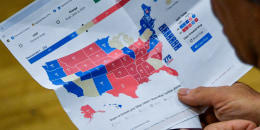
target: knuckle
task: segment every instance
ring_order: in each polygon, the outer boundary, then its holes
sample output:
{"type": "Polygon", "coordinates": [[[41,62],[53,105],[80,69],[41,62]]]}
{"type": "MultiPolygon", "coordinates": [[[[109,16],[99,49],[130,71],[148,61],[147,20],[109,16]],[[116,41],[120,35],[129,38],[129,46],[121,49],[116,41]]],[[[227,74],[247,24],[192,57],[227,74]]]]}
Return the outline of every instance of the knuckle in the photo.
{"type": "Polygon", "coordinates": [[[194,91],[191,91],[191,96],[195,99],[197,100],[195,101],[200,101],[202,97],[203,98],[206,98],[202,96],[205,94],[203,94],[205,87],[199,87],[195,89],[192,90],[194,91]]]}
{"type": "Polygon", "coordinates": [[[199,87],[195,89],[194,89],[193,93],[194,95],[198,95],[203,92],[203,91],[205,87],[199,87]]]}

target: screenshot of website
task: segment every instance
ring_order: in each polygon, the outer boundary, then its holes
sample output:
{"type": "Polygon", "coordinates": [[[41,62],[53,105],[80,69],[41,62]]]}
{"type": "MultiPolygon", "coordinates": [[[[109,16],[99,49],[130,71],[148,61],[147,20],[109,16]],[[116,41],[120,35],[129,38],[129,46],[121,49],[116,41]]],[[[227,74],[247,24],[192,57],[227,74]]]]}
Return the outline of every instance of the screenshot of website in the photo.
{"type": "Polygon", "coordinates": [[[16,14],[0,24],[0,37],[6,46],[34,79],[44,87],[55,91],[64,109],[76,126],[80,129],[159,129],[180,128],[184,125],[194,128],[201,127],[197,116],[201,111],[183,104],[178,100],[177,93],[181,87],[192,88],[203,85],[208,86],[229,85],[233,83],[251,68],[238,60],[226,37],[222,34],[222,27],[213,14],[208,0],[165,0],[159,1],[153,0],[37,0],[16,14]]]}

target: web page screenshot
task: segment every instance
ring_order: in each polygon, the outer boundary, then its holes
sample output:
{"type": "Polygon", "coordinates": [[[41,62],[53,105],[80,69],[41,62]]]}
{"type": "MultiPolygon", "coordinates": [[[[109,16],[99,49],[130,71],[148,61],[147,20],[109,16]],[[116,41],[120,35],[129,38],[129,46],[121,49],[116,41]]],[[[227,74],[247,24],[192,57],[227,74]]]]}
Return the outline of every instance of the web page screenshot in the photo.
{"type": "Polygon", "coordinates": [[[39,84],[46,88],[55,90],[62,106],[76,126],[80,129],[161,129],[180,128],[184,127],[201,128],[197,115],[202,111],[182,104],[178,99],[177,94],[179,89],[183,87],[193,88],[199,86],[208,86],[229,85],[233,83],[251,68],[239,61],[228,41],[222,32],[222,27],[213,14],[208,0],[165,0],[159,1],[153,0],[37,0],[16,14],[0,24],[0,37],[6,46],[23,66],[39,84]]]}

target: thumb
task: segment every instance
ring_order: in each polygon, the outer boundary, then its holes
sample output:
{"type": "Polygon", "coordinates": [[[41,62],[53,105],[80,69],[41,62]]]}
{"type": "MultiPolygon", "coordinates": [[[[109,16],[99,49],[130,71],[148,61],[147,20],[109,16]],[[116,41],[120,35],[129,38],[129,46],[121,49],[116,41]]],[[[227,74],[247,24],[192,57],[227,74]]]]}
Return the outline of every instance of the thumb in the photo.
{"type": "Polygon", "coordinates": [[[197,87],[199,88],[191,89],[183,88],[178,91],[178,96],[179,100],[188,105],[195,106],[213,106],[215,104],[216,100],[218,100],[222,99],[224,95],[219,91],[221,91],[221,87],[197,87]]]}
{"type": "Polygon", "coordinates": [[[256,124],[251,121],[245,120],[232,120],[230,121],[220,122],[212,124],[207,126],[204,130],[254,130],[252,129],[256,130],[259,129],[255,127],[257,127],[256,124]]]}

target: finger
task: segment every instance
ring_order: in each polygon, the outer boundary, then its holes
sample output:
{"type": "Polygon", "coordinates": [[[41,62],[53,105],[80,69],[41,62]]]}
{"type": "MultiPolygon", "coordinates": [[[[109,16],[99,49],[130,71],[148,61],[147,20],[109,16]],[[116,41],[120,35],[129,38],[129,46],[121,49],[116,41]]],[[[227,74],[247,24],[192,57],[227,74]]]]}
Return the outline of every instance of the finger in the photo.
{"type": "Polygon", "coordinates": [[[200,116],[203,120],[205,124],[208,124],[206,125],[214,123],[219,122],[219,121],[216,117],[214,113],[213,107],[210,107],[205,113],[200,116]]]}
{"type": "Polygon", "coordinates": [[[256,124],[250,121],[244,120],[230,120],[232,121],[227,121],[223,122],[215,123],[207,126],[204,130],[251,130],[257,127],[256,124]]]}
{"type": "MultiPolygon", "coordinates": [[[[178,129],[180,130],[203,130],[199,128],[191,129],[193,128],[189,129],[178,129]]],[[[177,129],[173,129],[176,130],[177,130],[177,129]]]]}
{"type": "Polygon", "coordinates": [[[183,88],[178,91],[178,96],[179,100],[188,105],[195,106],[213,106],[220,100],[222,100],[225,95],[222,91],[225,91],[223,87],[197,87],[199,88],[191,89],[183,88]]]}

